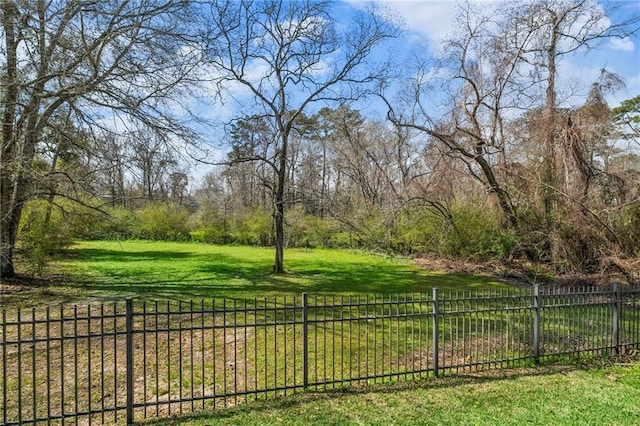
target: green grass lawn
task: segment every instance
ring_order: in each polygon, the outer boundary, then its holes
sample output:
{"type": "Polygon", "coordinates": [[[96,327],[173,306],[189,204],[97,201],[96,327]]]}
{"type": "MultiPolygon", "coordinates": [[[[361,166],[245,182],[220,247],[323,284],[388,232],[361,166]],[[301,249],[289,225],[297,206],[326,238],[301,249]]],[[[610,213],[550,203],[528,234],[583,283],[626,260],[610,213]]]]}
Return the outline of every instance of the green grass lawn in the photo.
{"type": "MultiPolygon", "coordinates": [[[[508,286],[485,276],[446,274],[427,271],[404,258],[392,258],[353,250],[290,249],[285,251],[285,267],[289,273],[280,275],[271,274],[274,252],[271,248],[208,245],[196,243],[182,243],[139,241],[92,241],[78,243],[68,250],[53,266],[53,271],[64,274],[66,278],[64,285],[49,288],[44,292],[49,301],[69,301],[88,297],[117,298],[128,296],[147,299],[164,298],[180,299],[223,298],[252,299],[256,297],[295,295],[305,292],[316,294],[364,294],[415,293],[431,291],[434,286],[444,290],[499,289],[508,286]]],[[[39,303],[40,297],[25,294],[16,296],[21,304],[39,303]]]]}
{"type": "MultiPolygon", "coordinates": [[[[424,293],[438,286],[442,291],[506,289],[507,285],[485,276],[445,274],[427,271],[405,258],[393,258],[349,250],[318,250],[292,249],[285,252],[286,275],[270,274],[274,250],[266,248],[179,243],[129,241],[124,242],[81,242],[66,251],[52,267],[52,274],[65,277],[59,284],[4,297],[0,303],[22,307],[97,299],[121,299],[129,295],[139,299],[172,299],[229,298],[249,300],[256,298],[298,295],[304,291],[313,294],[342,295],[424,293]]],[[[272,424],[363,425],[512,425],[516,424],[557,425],[640,425],[640,367],[585,370],[566,366],[519,370],[496,370],[475,375],[451,376],[423,381],[348,389],[319,393],[309,392],[287,397],[251,402],[234,408],[155,422],[157,426],[181,425],[268,425],[272,424]]],[[[268,336],[254,338],[270,350],[277,347],[275,333],[268,336]]],[[[220,341],[226,342],[226,329],[218,329],[220,341]]],[[[212,369],[226,378],[225,368],[212,369]]],[[[218,344],[217,349],[225,353],[227,346],[218,344]]],[[[79,359],[86,359],[81,346],[79,359]]]]}
{"type": "Polygon", "coordinates": [[[516,425],[640,425],[640,364],[633,367],[613,367],[591,370],[584,370],[569,366],[553,366],[534,369],[491,371],[480,375],[448,377],[415,383],[406,383],[318,394],[310,393],[268,401],[260,401],[229,409],[154,422],[155,426],[237,425],[516,425]]]}

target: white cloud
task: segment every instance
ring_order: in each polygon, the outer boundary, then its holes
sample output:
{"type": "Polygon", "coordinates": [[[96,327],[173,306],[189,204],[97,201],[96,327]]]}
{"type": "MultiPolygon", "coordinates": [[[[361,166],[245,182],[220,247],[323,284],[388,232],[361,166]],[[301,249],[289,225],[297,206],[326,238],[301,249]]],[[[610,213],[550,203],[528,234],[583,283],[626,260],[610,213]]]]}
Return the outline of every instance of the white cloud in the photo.
{"type": "Polygon", "coordinates": [[[456,3],[449,1],[408,1],[395,1],[391,2],[393,7],[396,11],[404,20],[408,30],[421,34],[427,37],[430,42],[438,42],[448,34],[452,29],[452,22],[456,12],[456,3]]]}
{"type": "Polygon", "coordinates": [[[633,41],[628,37],[626,37],[622,39],[616,38],[611,39],[611,48],[615,50],[628,51],[634,51],[635,49],[635,45],[633,41]]]}
{"type": "MultiPolygon", "coordinates": [[[[580,61],[565,60],[558,64],[558,99],[562,106],[567,107],[576,107],[582,105],[585,101],[592,84],[600,79],[602,67],[593,65],[589,66],[580,61]]],[[[619,69],[612,65],[607,65],[607,71],[617,74],[623,79],[625,86],[613,91],[607,91],[604,98],[611,108],[617,106],[624,100],[637,96],[640,91],[640,74],[625,74],[619,69]]]]}
{"type": "MultiPolygon", "coordinates": [[[[403,20],[408,31],[419,34],[427,38],[431,42],[437,42],[447,35],[452,30],[452,23],[456,10],[457,1],[452,0],[374,0],[376,3],[388,6],[395,12],[397,16],[403,20]]],[[[366,0],[345,0],[356,7],[364,6],[369,2],[366,0]]]]}

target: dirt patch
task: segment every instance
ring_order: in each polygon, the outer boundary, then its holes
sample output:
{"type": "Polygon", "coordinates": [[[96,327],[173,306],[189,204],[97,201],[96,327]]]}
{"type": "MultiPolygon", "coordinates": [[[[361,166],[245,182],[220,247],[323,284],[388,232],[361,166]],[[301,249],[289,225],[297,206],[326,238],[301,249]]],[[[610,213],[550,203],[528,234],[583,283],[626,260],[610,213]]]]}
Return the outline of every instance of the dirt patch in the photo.
{"type": "Polygon", "coordinates": [[[498,281],[521,287],[528,287],[532,285],[534,281],[524,265],[520,265],[496,260],[485,261],[483,262],[464,259],[430,255],[426,255],[415,258],[415,263],[428,270],[448,274],[467,274],[488,276],[498,281]]]}
{"type": "MultiPolygon", "coordinates": [[[[439,368],[444,369],[452,368],[458,371],[474,371],[497,364],[504,364],[510,362],[508,358],[517,359],[531,352],[527,344],[509,335],[473,337],[466,340],[451,342],[442,342],[439,347],[438,354],[438,360],[439,368]]],[[[390,361],[394,370],[398,366],[413,371],[417,369],[434,369],[434,356],[430,348],[421,348],[416,350],[403,359],[399,356],[398,361],[390,361]]]]}
{"type": "Polygon", "coordinates": [[[416,264],[428,270],[448,274],[467,274],[487,276],[497,281],[524,288],[530,287],[535,284],[569,286],[605,285],[615,281],[622,282],[629,281],[623,276],[616,273],[605,272],[598,274],[581,274],[554,276],[550,269],[540,265],[533,265],[527,262],[491,260],[487,261],[479,261],[431,255],[424,255],[414,259],[416,264]]]}
{"type": "Polygon", "coordinates": [[[56,275],[53,274],[49,275],[45,275],[37,277],[32,276],[20,275],[10,278],[6,278],[4,277],[0,278],[0,295],[10,295],[33,290],[38,289],[48,288],[55,285],[64,283],[66,281],[66,277],[62,275],[56,275]]]}

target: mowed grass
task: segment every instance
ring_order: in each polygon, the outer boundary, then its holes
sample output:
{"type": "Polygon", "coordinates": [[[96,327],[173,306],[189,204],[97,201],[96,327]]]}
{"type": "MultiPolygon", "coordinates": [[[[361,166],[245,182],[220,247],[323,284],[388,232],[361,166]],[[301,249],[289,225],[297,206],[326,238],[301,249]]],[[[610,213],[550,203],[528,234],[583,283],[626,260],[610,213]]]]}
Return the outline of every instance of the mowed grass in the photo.
{"type": "MultiPolygon", "coordinates": [[[[90,299],[121,299],[126,296],[142,299],[256,298],[298,295],[303,292],[333,295],[368,294],[425,293],[436,287],[448,291],[503,289],[509,286],[485,276],[449,275],[427,271],[413,264],[410,259],[392,258],[355,251],[335,250],[287,250],[284,257],[288,274],[274,275],[270,273],[274,252],[267,248],[219,246],[188,243],[130,242],[82,242],[71,248],[54,266],[54,271],[69,277],[67,282],[36,292],[24,292],[6,299],[22,307],[90,299]]],[[[471,375],[449,376],[421,381],[348,388],[340,391],[312,392],[242,404],[234,408],[196,414],[149,423],[157,426],[216,425],[438,425],[445,424],[468,425],[601,425],[640,425],[640,367],[582,370],[569,365],[518,370],[495,370],[471,375]]],[[[86,359],[84,349],[80,348],[80,359],[86,359]]],[[[265,338],[265,347],[276,343],[265,338]]]]}
{"type": "Polygon", "coordinates": [[[380,386],[358,390],[302,394],[276,400],[260,401],[229,409],[149,423],[158,426],[247,425],[519,425],[640,425],[640,364],[632,367],[613,367],[591,370],[584,370],[569,366],[553,366],[534,369],[492,371],[474,376],[454,376],[419,382],[380,386]]]}
{"type": "MultiPolygon", "coordinates": [[[[225,298],[248,299],[277,296],[298,295],[303,292],[334,295],[416,293],[430,292],[434,286],[446,291],[509,288],[505,284],[486,276],[430,272],[412,263],[410,259],[384,256],[353,250],[304,249],[289,249],[285,251],[286,274],[271,274],[274,250],[270,248],[142,241],[92,241],[78,243],[66,251],[53,266],[53,272],[65,275],[65,280],[59,286],[46,289],[45,294],[51,301],[71,301],[88,297],[113,298],[132,297],[150,299],[180,299],[225,298]]],[[[38,303],[40,297],[24,294],[12,297],[21,304],[38,303]]]]}

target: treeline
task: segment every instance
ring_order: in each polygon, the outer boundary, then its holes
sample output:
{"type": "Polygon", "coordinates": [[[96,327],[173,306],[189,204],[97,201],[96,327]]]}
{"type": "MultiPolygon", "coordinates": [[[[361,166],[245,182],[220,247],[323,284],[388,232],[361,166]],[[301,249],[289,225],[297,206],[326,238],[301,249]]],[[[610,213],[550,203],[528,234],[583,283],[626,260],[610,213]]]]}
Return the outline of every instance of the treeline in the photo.
{"type": "MultiPolygon", "coordinates": [[[[387,122],[374,122],[347,107],[321,109],[317,114],[298,119],[290,146],[284,196],[286,212],[285,243],[287,247],[355,248],[407,255],[434,254],[482,259],[520,259],[552,266],[556,273],[600,272],[609,268],[629,274],[634,272],[624,259],[636,259],[640,250],[640,156],[617,146],[628,135],[619,123],[630,115],[627,102],[612,111],[593,88],[593,94],[582,107],[558,112],[578,123],[586,161],[593,174],[588,189],[580,186],[579,168],[565,170],[566,188],[551,233],[545,233],[545,211],[536,178],[540,165],[535,146],[530,143],[531,133],[536,131],[535,111],[512,121],[507,125],[517,145],[527,150],[505,152],[504,163],[491,167],[509,193],[519,226],[512,227],[489,188],[432,139],[387,122]]],[[[85,185],[101,196],[86,200],[84,207],[61,198],[35,200],[29,204],[21,224],[21,247],[36,271],[45,263],[47,254],[76,239],[142,239],[270,246],[275,245],[274,202],[275,173],[268,166],[275,147],[267,125],[257,116],[238,118],[231,127],[227,160],[204,176],[198,184],[189,186],[186,173],[174,171],[167,146],[159,144],[143,163],[132,149],[131,155],[105,155],[110,152],[70,155],[58,167],[63,174],[85,170],[85,185]]],[[[59,181],[58,191],[72,190],[59,181]]]]}
{"type": "MultiPolygon", "coordinates": [[[[88,210],[78,211],[77,206],[68,205],[69,210],[54,209],[46,222],[47,203],[32,201],[28,205],[23,218],[18,249],[31,273],[42,273],[52,256],[79,240],[119,240],[140,239],[183,242],[188,241],[216,244],[228,244],[273,246],[275,237],[272,213],[261,208],[229,212],[228,216],[204,222],[205,212],[171,202],[155,202],[136,210],[119,207],[103,209],[103,214],[88,210]]],[[[517,240],[514,235],[502,229],[495,213],[469,206],[459,206],[452,209],[452,213],[464,226],[454,227],[451,221],[424,209],[417,208],[404,210],[391,228],[382,223],[380,213],[372,213],[359,221],[368,228],[365,234],[334,218],[326,217],[322,219],[303,212],[302,208],[293,208],[288,215],[286,223],[286,247],[315,248],[339,248],[362,249],[390,254],[415,255],[430,253],[479,259],[497,258],[502,259],[508,257],[517,240]]]]}
{"type": "Polygon", "coordinates": [[[137,238],[202,241],[207,243],[272,245],[275,249],[273,273],[284,272],[284,247],[351,247],[405,254],[433,253],[481,258],[518,259],[547,266],[557,273],[618,273],[634,280],[640,266],[640,98],[629,99],[612,109],[604,99],[624,86],[622,79],[605,68],[591,85],[577,87],[559,64],[615,38],[627,47],[640,27],[640,15],[622,3],[566,0],[538,0],[458,5],[453,31],[439,44],[420,45],[406,58],[390,54],[388,40],[411,38],[385,8],[306,0],[192,2],[175,0],[40,2],[29,0],[1,2],[0,109],[3,118],[0,145],[0,277],[15,276],[14,252],[24,255],[34,270],[42,269],[48,255],[79,238],[137,238]],[[193,156],[214,166],[205,177],[188,176],[188,160],[193,156]],[[372,118],[356,108],[364,102],[375,103],[387,118],[372,118]],[[234,110],[235,117],[221,125],[214,117],[222,109],[234,110]],[[198,155],[208,151],[223,152],[223,157],[198,155]]]}

